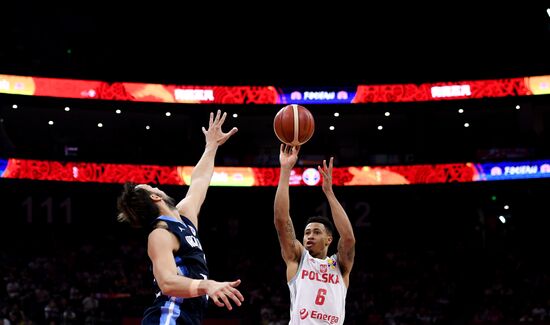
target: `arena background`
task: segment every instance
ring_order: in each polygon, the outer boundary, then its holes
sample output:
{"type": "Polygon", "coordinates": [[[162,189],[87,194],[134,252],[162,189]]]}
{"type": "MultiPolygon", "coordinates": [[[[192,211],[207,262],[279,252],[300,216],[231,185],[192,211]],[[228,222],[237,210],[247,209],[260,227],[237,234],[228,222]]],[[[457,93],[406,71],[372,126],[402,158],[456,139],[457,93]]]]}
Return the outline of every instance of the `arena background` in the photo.
{"type": "MultiPolygon", "coordinates": [[[[544,6],[537,4],[485,6],[466,2],[446,6],[378,5],[298,8],[294,6],[271,8],[217,8],[216,12],[182,6],[161,6],[134,11],[100,7],[54,9],[42,4],[1,11],[0,73],[26,76],[189,85],[264,85],[316,87],[476,80],[550,75],[550,19],[544,6]]],[[[347,209],[357,237],[357,255],[347,299],[346,324],[491,324],[549,323],[548,230],[547,178],[485,182],[337,187],[335,191],[347,209]]],[[[153,297],[143,234],[116,223],[115,201],[122,185],[115,183],[46,181],[0,178],[1,225],[0,230],[0,317],[11,319],[11,324],[135,324],[153,297]],[[63,320],[73,310],[75,320],[63,320]]],[[[129,164],[193,166],[204,148],[201,130],[210,111],[220,108],[231,113],[226,126],[238,126],[240,131],[218,151],[217,166],[278,167],[278,145],[270,124],[280,104],[202,105],[57,98],[0,94],[0,158],[129,164]],[[97,120],[104,121],[105,128],[97,129],[97,120]],[[155,126],[146,132],[141,122],[155,126]],[[62,109],[71,106],[70,115],[62,109]]],[[[308,105],[319,123],[314,136],[302,149],[300,166],[309,167],[334,154],[337,166],[379,166],[504,161],[533,161],[550,159],[548,140],[549,95],[400,103],[308,105]],[[385,122],[383,133],[376,127],[385,122]],[[334,132],[327,127],[336,122],[334,132]]],[[[288,322],[289,297],[273,221],[274,186],[240,187],[212,186],[202,209],[200,234],[213,279],[227,280],[241,278],[246,304],[232,312],[211,306],[205,324],[283,324],[288,322]]],[[[328,213],[320,186],[291,187],[291,210],[298,233],[308,216],[328,213]]],[[[165,191],[177,198],[185,195],[186,186],[164,185],[165,191]]]]}

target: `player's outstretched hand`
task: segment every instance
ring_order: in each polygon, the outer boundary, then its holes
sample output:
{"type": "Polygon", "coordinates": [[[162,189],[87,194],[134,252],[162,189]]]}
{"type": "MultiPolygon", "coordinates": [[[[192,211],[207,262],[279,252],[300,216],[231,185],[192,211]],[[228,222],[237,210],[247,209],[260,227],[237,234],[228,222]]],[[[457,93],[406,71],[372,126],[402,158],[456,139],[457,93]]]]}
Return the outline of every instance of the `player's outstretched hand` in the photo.
{"type": "Polygon", "coordinates": [[[235,305],[240,306],[244,300],[244,297],[236,287],[241,283],[241,280],[238,280],[230,282],[220,282],[209,280],[208,285],[207,294],[218,307],[223,307],[225,306],[228,310],[232,310],[232,305],[229,299],[231,299],[235,305]]]}
{"type": "Polygon", "coordinates": [[[237,127],[233,127],[229,132],[222,132],[221,128],[225,121],[227,115],[226,111],[222,114],[221,110],[217,110],[216,116],[211,111],[208,128],[202,127],[202,131],[206,138],[206,143],[216,143],[217,145],[221,145],[225,143],[230,137],[238,131],[237,127]]]}

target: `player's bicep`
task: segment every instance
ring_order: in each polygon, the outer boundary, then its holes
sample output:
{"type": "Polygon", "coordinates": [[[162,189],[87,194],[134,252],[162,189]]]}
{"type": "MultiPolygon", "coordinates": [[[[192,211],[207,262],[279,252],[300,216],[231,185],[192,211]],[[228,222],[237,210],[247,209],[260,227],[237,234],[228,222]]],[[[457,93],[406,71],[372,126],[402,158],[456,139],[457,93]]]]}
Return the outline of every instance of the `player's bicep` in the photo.
{"type": "Polygon", "coordinates": [[[198,216],[200,212],[201,207],[204,202],[206,195],[211,179],[211,177],[206,175],[198,175],[192,174],[191,182],[185,198],[180,201],[176,206],[177,209],[180,214],[185,216],[192,221],[196,228],[198,228],[198,216]]]}
{"type": "Polygon", "coordinates": [[[196,200],[196,195],[194,196],[189,194],[176,205],[179,214],[184,216],[190,220],[198,230],[198,215],[200,208],[200,204],[198,200],[196,200]]]}
{"type": "Polygon", "coordinates": [[[160,283],[166,278],[177,274],[177,267],[174,260],[173,251],[177,249],[177,240],[174,235],[165,229],[157,228],[150,233],[148,239],[148,254],[153,266],[153,273],[156,280],[160,283]]]}
{"type": "Polygon", "coordinates": [[[276,221],[276,228],[279,241],[281,248],[281,252],[282,256],[285,261],[295,261],[299,260],[303,246],[296,238],[294,227],[292,222],[290,218],[286,220],[281,220],[276,221]]]}
{"type": "Polygon", "coordinates": [[[338,254],[337,256],[339,264],[343,274],[349,274],[353,266],[355,254],[355,244],[349,243],[341,239],[340,239],[338,243],[338,254]]]}

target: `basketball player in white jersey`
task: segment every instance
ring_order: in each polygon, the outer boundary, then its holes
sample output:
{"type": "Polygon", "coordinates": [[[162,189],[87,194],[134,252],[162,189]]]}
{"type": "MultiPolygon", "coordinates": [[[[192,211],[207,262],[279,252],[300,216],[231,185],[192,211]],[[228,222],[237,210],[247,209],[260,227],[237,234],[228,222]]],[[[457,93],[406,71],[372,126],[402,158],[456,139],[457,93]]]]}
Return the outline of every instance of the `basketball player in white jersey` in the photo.
{"type": "Polygon", "coordinates": [[[318,169],[323,178],[322,189],[329,203],[334,224],[340,237],[337,247],[337,253],[331,256],[327,256],[329,246],[333,239],[333,226],[329,219],[321,217],[313,217],[307,220],[302,243],[297,239],[289,212],[290,208],[289,195],[289,179],[291,175],[291,171],[297,160],[300,147],[295,147],[282,144],[280,150],[280,177],[274,203],[274,221],[281,248],[282,256],[286,264],[286,275],[289,288],[291,305],[290,314],[290,324],[343,324],[345,316],[345,304],[347,289],[349,285],[349,276],[353,265],[355,253],[355,238],[351,224],[345,211],[333,192],[332,183],[333,160],[332,156],[327,167],[326,160],[318,169]]]}

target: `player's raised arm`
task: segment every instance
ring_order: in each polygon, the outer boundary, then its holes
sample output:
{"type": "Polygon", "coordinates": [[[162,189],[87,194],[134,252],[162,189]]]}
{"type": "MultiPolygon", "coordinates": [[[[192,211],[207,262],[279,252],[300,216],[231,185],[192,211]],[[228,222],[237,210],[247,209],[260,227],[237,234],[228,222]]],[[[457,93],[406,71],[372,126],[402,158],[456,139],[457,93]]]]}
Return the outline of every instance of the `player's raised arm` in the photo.
{"type": "Polygon", "coordinates": [[[332,177],[333,165],[333,157],[331,157],[328,166],[325,159],[322,166],[317,167],[323,178],[322,188],[329,203],[334,224],[340,237],[337,248],[338,252],[338,261],[342,270],[343,276],[347,279],[353,265],[355,253],[355,239],[353,229],[346,212],[336,197],[333,191],[333,181],[332,177]]]}
{"type": "Polygon", "coordinates": [[[201,207],[205,199],[208,188],[213,174],[214,168],[215,157],[218,147],[224,143],[234,134],[239,130],[235,127],[228,132],[224,133],[221,129],[227,115],[226,111],[222,114],[219,109],[216,114],[210,113],[208,129],[202,128],[202,132],[204,133],[206,142],[205,149],[200,159],[193,170],[189,189],[184,199],[177,204],[177,208],[180,214],[185,216],[192,221],[196,228],[198,228],[198,215],[201,207]]]}
{"type": "Polygon", "coordinates": [[[289,187],[289,181],[292,169],[297,160],[298,154],[300,147],[297,147],[281,144],[279,157],[281,166],[279,180],[274,202],[274,222],[281,248],[282,256],[288,266],[289,263],[298,263],[304,246],[297,240],[293,224],[290,216],[289,187]]]}

